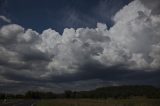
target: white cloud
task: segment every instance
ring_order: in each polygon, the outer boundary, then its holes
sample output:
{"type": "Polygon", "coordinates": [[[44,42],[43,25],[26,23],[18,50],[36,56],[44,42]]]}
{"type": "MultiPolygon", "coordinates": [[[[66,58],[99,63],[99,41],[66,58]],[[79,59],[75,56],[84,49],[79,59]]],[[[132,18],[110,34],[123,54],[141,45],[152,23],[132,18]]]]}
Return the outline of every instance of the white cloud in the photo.
{"type": "Polygon", "coordinates": [[[10,22],[12,21],[4,16],[0,15],[0,20],[2,20],[8,23],[12,23],[10,22]]]}
{"type": "Polygon", "coordinates": [[[136,0],[132,2],[125,6],[119,11],[117,12],[113,19],[115,22],[119,22],[117,21],[124,23],[126,23],[133,20],[139,16],[139,13],[140,11],[147,15],[147,16],[150,15],[151,11],[151,10],[145,7],[139,0],[136,0]]]}
{"type": "Polygon", "coordinates": [[[46,31],[45,29],[41,35],[40,34],[41,40],[40,44],[37,45],[37,49],[38,47],[42,52],[46,52],[50,54],[53,54],[54,51],[53,50],[58,42],[59,42],[60,37],[61,37],[58,32],[55,31],[51,29],[47,29],[46,31]]]}
{"type": "Polygon", "coordinates": [[[149,71],[147,70],[149,67],[149,65],[143,57],[143,54],[138,53],[140,54],[138,54],[137,52],[136,54],[132,54],[132,58],[130,60],[130,69],[134,69],[132,70],[137,69],[146,69],[144,70],[149,71]]]}
{"type": "Polygon", "coordinates": [[[150,65],[151,65],[152,68],[157,68],[157,70],[160,66],[160,43],[156,45],[152,45],[152,52],[151,50],[150,55],[153,59],[153,60],[150,65]]]}
{"type": "Polygon", "coordinates": [[[21,27],[21,26],[14,24],[10,24],[12,25],[7,25],[3,26],[0,30],[0,39],[1,37],[0,42],[3,43],[8,43],[11,41],[9,40],[16,41],[17,40],[16,37],[21,34],[24,33],[24,28],[21,27]]]}
{"type": "Polygon", "coordinates": [[[19,42],[23,42],[21,43],[26,42],[34,42],[32,41],[37,39],[35,38],[40,34],[38,33],[37,32],[32,30],[33,29],[28,29],[26,32],[21,35],[21,34],[17,36],[18,43],[19,42]]]}
{"type": "MultiPolygon", "coordinates": [[[[150,65],[154,59],[154,58],[149,56],[150,52],[152,52],[152,47],[153,45],[157,45],[160,41],[160,31],[159,33],[160,25],[160,20],[159,15],[153,15],[151,14],[151,10],[145,7],[140,1],[136,0],[126,6],[116,14],[114,18],[115,22],[115,25],[109,30],[110,34],[110,36],[115,42],[120,44],[121,46],[126,48],[127,49],[128,49],[132,56],[131,58],[128,58],[129,68],[133,68],[131,67],[134,66],[134,68],[141,68],[139,69],[147,68],[149,69],[154,67],[150,67],[150,65]],[[129,62],[134,60],[134,64],[129,62]]],[[[159,64],[158,67],[156,68],[159,68],[159,64]]]]}

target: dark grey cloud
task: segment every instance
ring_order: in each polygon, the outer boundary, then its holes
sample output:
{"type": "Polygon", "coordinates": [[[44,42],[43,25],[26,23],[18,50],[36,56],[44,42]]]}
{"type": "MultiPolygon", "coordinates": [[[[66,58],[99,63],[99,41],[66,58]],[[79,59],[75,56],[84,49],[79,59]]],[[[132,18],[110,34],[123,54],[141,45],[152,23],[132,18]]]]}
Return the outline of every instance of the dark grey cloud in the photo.
{"type": "Polygon", "coordinates": [[[149,0],[140,0],[145,6],[152,10],[152,14],[160,14],[160,1],[158,0],[151,0],[153,1],[149,0]]]}

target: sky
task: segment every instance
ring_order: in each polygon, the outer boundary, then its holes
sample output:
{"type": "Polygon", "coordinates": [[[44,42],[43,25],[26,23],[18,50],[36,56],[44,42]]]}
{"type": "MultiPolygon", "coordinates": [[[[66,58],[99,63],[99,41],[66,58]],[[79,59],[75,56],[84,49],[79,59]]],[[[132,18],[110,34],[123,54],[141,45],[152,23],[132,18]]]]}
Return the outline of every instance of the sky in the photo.
{"type": "Polygon", "coordinates": [[[80,0],[22,0],[0,0],[0,92],[21,93],[31,90],[62,92],[65,90],[88,90],[106,86],[133,85],[151,85],[160,87],[160,17],[160,0],[80,0]]]}
{"type": "Polygon", "coordinates": [[[2,5],[1,7],[0,14],[12,19],[12,22],[21,25],[26,28],[31,28],[39,32],[41,32],[46,29],[51,28],[52,28],[61,33],[62,33],[65,27],[70,28],[75,27],[73,28],[88,27],[96,27],[97,22],[108,23],[106,24],[110,26],[114,23],[111,21],[111,17],[121,8],[126,4],[127,4],[132,0],[126,0],[117,2],[117,0],[69,0],[71,1],[65,0],[41,0],[37,2],[36,0],[1,0],[0,4],[2,5]]]}

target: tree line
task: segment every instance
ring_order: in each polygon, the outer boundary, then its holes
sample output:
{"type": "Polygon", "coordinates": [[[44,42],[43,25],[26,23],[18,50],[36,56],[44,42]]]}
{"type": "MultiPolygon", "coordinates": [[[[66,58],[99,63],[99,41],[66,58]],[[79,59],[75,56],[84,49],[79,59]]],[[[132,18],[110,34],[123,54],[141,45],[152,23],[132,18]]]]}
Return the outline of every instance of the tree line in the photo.
{"type": "Polygon", "coordinates": [[[50,92],[34,91],[29,91],[24,94],[12,94],[0,93],[0,99],[34,99],[46,99],[63,98],[91,98],[95,99],[100,98],[105,99],[109,98],[120,99],[136,97],[154,98],[160,98],[160,88],[158,88],[151,86],[113,86],[111,87],[104,87],[98,88],[94,90],[86,91],[74,91],[68,90],[64,91],[64,93],[57,94],[57,93],[50,92]]]}

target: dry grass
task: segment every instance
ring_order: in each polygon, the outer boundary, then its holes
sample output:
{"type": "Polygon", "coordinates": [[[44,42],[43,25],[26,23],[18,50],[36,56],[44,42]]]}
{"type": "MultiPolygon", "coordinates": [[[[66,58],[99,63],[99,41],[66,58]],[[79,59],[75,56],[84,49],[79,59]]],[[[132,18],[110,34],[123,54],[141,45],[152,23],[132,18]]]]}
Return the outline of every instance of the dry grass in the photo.
{"type": "Polygon", "coordinates": [[[55,99],[53,100],[42,100],[37,103],[37,106],[160,106],[160,99],[117,99],[119,100],[111,99],[104,100],[100,99],[55,99]]]}

